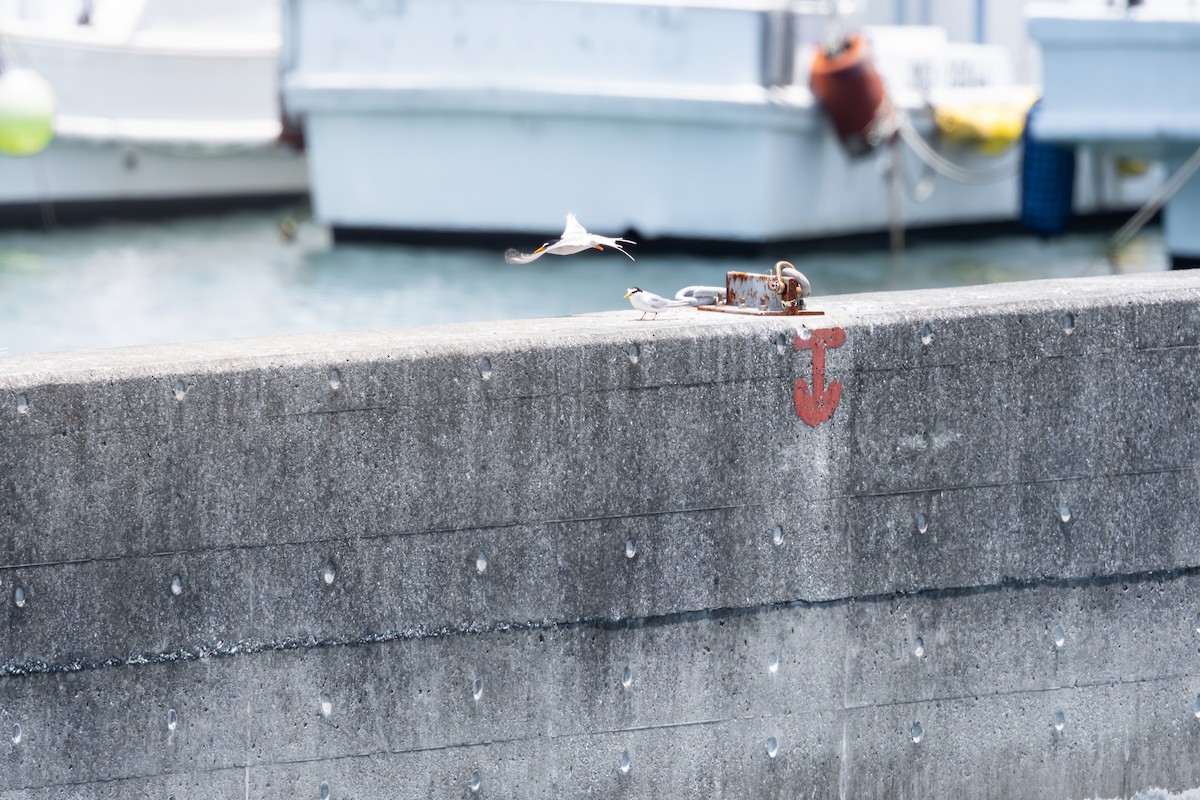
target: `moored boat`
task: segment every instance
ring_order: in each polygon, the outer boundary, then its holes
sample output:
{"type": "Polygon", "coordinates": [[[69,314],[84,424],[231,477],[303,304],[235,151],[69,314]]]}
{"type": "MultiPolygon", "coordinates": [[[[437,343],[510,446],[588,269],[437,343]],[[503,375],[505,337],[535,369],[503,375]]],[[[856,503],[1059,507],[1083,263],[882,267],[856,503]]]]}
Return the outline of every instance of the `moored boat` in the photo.
{"type": "MultiPolygon", "coordinates": [[[[939,109],[1017,106],[1020,119],[1034,95],[1015,81],[1008,52],[996,45],[951,42],[938,26],[873,27],[863,31],[905,137],[858,159],[842,145],[809,87],[809,66],[840,23],[828,15],[830,4],[733,0],[408,0],[403,3],[344,3],[327,0],[290,0],[285,7],[284,92],[288,112],[304,118],[316,215],[344,238],[426,238],[452,232],[455,241],[544,232],[570,208],[597,230],[633,233],[643,238],[756,244],[857,234],[904,226],[938,226],[1014,220],[1018,204],[1019,126],[1007,145],[953,140],[939,109]]],[[[1091,210],[1136,206],[1139,191],[1086,179],[1080,206],[1091,210]]]]}
{"type": "Polygon", "coordinates": [[[280,144],[278,65],[281,23],[276,3],[262,0],[224,0],[202,3],[176,1],[50,0],[44,3],[0,3],[0,35],[6,65],[34,70],[52,86],[57,104],[52,143],[38,156],[0,159],[0,219],[50,221],[82,216],[112,215],[124,209],[150,213],[174,208],[215,207],[301,197],[308,188],[303,154],[280,144]]]}

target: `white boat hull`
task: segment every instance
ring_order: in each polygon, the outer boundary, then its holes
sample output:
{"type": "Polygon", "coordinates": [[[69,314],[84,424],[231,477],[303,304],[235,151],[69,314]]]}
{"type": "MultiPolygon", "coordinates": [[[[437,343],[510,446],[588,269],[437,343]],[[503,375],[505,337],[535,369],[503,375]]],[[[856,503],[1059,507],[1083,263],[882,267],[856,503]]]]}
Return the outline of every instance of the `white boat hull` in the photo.
{"type": "Polygon", "coordinates": [[[95,0],[90,24],[77,23],[80,4],[3,4],[1,22],[11,62],[38,72],[54,89],[58,108],[53,142],[38,156],[0,159],[0,207],[7,212],[82,204],[175,202],[279,196],[295,197],[308,191],[305,156],[279,144],[279,14],[270,0],[201,7],[179,0],[145,0],[137,5],[113,0],[95,0]]]}
{"type": "Polygon", "coordinates": [[[297,197],[307,191],[307,173],[304,159],[285,149],[219,152],[178,144],[102,141],[59,136],[43,153],[32,157],[0,160],[0,208],[59,204],[162,200],[198,200],[209,198],[264,197],[268,196],[297,197]]]}
{"type": "MultiPolygon", "coordinates": [[[[770,34],[779,18],[771,3],[594,2],[522,0],[444,3],[422,0],[364,11],[323,0],[292,0],[285,42],[285,105],[305,117],[314,207],[317,217],[341,231],[547,232],[571,209],[594,231],[635,233],[642,237],[761,242],[810,239],[885,230],[894,220],[882,154],[852,161],[843,152],[795,64],[808,63],[803,48],[780,56],[770,34]]],[[[988,186],[964,185],[936,176],[932,194],[922,202],[902,197],[899,218],[908,227],[1013,221],[1018,213],[1017,152],[1008,153],[1012,177],[988,186]]],[[[1101,198],[1085,179],[1083,205],[1123,205],[1122,188],[1101,198]]],[[[968,167],[996,168],[996,160],[965,151],[947,154],[968,167]]],[[[916,97],[907,109],[918,129],[931,136],[933,124],[916,97]]],[[[922,165],[907,155],[908,183],[915,183],[922,165]]]]}
{"type": "MultiPolygon", "coordinates": [[[[461,231],[541,231],[571,208],[595,230],[634,231],[643,236],[756,241],[813,238],[886,228],[889,218],[886,186],[877,159],[848,160],[817,110],[803,108],[776,120],[701,123],[685,120],[516,115],[479,113],[373,113],[367,125],[358,113],[310,113],[307,128],[315,214],[332,226],[461,231]]],[[[939,178],[933,196],[923,204],[904,199],[903,217],[908,225],[977,222],[1013,218],[1017,201],[1015,180],[974,193],[939,178]]],[[[746,117],[765,116],[764,109],[742,109],[746,117]]]]}

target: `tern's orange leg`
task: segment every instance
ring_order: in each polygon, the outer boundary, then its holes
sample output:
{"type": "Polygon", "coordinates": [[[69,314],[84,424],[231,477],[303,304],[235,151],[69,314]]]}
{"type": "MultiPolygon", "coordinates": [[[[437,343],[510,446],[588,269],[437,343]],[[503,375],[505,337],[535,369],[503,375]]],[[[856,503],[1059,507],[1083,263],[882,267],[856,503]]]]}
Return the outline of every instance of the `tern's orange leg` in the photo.
{"type": "Polygon", "coordinates": [[[602,247],[604,246],[599,245],[594,245],[594,249],[601,250],[605,249],[602,247]]]}

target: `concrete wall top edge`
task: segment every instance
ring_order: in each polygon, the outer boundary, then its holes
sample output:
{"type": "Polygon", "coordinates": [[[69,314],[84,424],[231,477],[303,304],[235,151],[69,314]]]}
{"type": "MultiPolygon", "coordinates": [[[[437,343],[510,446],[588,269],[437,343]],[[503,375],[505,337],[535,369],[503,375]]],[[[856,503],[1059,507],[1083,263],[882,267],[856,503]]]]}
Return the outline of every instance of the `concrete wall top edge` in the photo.
{"type": "Polygon", "coordinates": [[[824,303],[853,315],[853,324],[879,324],[907,320],[915,322],[944,317],[983,317],[1015,312],[1078,311],[1121,304],[1151,304],[1167,301],[1192,300],[1200,298],[1200,275],[1181,271],[1013,282],[1009,283],[933,289],[868,293],[814,298],[813,306],[825,308],[824,303]]]}
{"type": "Polygon", "coordinates": [[[640,342],[688,339],[700,336],[769,336],[801,327],[863,327],[911,322],[918,325],[930,320],[996,316],[1016,312],[1078,311],[1094,307],[1200,300],[1200,273],[1174,272],[1019,282],[978,286],[813,297],[809,308],[826,311],[824,316],[755,318],[682,309],[665,314],[655,321],[640,322],[633,310],[572,316],[321,334],[306,334],[107,349],[0,356],[0,389],[15,391],[28,386],[80,382],[99,382],[185,371],[190,374],[215,374],[267,367],[282,368],[318,365],[333,368],[340,362],[410,360],[450,355],[479,356],[518,352],[544,347],[607,344],[623,346],[640,342]]]}

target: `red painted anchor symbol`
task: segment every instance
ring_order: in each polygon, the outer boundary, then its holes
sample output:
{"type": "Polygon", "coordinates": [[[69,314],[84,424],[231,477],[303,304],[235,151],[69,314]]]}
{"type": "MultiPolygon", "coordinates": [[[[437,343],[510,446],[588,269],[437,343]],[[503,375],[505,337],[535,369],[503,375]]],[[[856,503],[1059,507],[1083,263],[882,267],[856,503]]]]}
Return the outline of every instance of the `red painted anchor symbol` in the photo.
{"type": "Polygon", "coordinates": [[[796,412],[803,421],[814,427],[830,418],[837,406],[841,397],[842,383],[835,381],[825,384],[825,357],[827,348],[837,348],[845,344],[845,334],[842,328],[812,329],[806,339],[797,334],[794,341],[794,352],[803,349],[811,349],[813,354],[812,389],[808,387],[802,379],[796,381],[794,389],[794,400],[796,412]]]}

